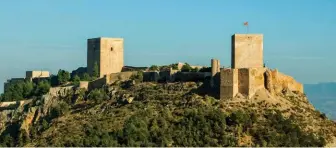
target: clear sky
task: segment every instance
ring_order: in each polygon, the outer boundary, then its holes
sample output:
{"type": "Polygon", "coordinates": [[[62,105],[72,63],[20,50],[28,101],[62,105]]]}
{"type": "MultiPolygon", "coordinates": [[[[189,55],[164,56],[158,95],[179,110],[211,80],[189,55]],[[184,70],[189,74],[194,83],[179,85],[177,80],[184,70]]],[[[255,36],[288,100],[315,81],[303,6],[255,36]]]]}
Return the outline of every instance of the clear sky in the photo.
{"type": "Polygon", "coordinates": [[[24,77],[26,70],[48,70],[54,73],[59,69],[73,70],[81,66],[86,66],[86,39],[102,36],[109,37],[123,37],[125,42],[125,65],[142,66],[168,64],[181,61],[196,65],[210,65],[210,58],[220,59],[222,66],[230,66],[230,38],[233,33],[246,33],[243,22],[248,21],[250,26],[250,33],[264,33],[264,61],[269,68],[276,68],[303,83],[313,83],[329,81],[336,81],[336,61],[335,57],[336,51],[336,0],[330,0],[184,0],[56,0],[52,1],[44,0],[9,0],[0,3],[0,93],[3,89],[3,82],[7,79],[14,77],[24,77]]]}

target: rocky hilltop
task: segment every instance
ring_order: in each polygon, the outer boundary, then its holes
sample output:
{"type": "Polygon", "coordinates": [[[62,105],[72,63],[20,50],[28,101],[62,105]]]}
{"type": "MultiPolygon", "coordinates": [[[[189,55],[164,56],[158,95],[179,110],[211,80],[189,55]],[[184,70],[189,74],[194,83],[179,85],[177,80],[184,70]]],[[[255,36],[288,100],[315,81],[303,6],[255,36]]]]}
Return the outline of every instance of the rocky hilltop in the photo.
{"type": "Polygon", "coordinates": [[[1,104],[0,117],[1,146],[294,146],[331,146],[336,136],[336,123],[330,120],[322,113],[316,110],[303,93],[287,89],[271,94],[267,89],[260,89],[251,97],[238,94],[234,99],[218,99],[206,89],[207,82],[186,82],[160,83],[142,82],[136,79],[124,81],[120,81],[91,90],[87,90],[73,86],[65,87],[53,87],[46,95],[21,102],[1,104]]]}

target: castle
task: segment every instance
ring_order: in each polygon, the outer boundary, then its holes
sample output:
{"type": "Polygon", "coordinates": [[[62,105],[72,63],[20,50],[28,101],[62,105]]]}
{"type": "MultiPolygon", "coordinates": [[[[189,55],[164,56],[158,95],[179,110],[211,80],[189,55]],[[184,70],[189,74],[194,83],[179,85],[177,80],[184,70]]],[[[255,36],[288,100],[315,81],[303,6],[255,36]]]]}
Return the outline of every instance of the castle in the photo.
{"type": "MultiPolygon", "coordinates": [[[[219,97],[222,99],[234,98],[237,94],[241,94],[250,98],[260,89],[264,89],[268,90],[270,94],[279,93],[285,89],[288,89],[292,91],[297,91],[303,93],[303,85],[297,82],[291,77],[279,72],[276,70],[272,70],[265,67],[263,59],[263,34],[234,34],[231,38],[231,68],[220,68],[220,62],[216,59],[211,59],[211,72],[179,72],[184,63],[178,63],[178,70],[168,70],[160,71],[144,72],[144,81],[158,81],[163,78],[166,81],[188,81],[201,80],[210,77],[212,78],[211,85],[214,89],[219,89],[219,97]]],[[[88,39],[88,71],[93,71],[93,61],[100,61],[99,68],[100,66],[100,73],[101,79],[92,82],[92,87],[98,87],[104,84],[110,84],[117,80],[126,80],[136,73],[133,71],[122,71],[121,67],[123,67],[123,48],[117,49],[118,52],[111,52],[108,50],[114,48],[109,44],[102,47],[96,46],[100,52],[94,53],[92,48],[93,40],[88,39]]],[[[114,43],[114,40],[105,38],[106,42],[114,43]]],[[[118,42],[119,47],[122,47],[123,42],[118,42]]],[[[99,45],[97,40],[95,45],[99,45]]]]}
{"type": "Polygon", "coordinates": [[[227,68],[221,69],[220,74],[220,99],[233,98],[239,93],[250,98],[260,89],[266,89],[272,94],[281,92],[284,89],[288,89],[292,91],[297,91],[303,93],[303,85],[295,81],[292,77],[285,75],[281,73],[276,70],[271,70],[265,67],[263,60],[263,34],[234,34],[231,39],[232,43],[231,60],[231,68],[227,68]]]}
{"type": "MultiPolygon", "coordinates": [[[[239,94],[251,98],[258,90],[265,89],[271,94],[279,93],[285,89],[296,91],[303,93],[303,85],[297,82],[291,77],[277,71],[266,68],[263,59],[263,34],[234,34],[231,38],[231,68],[221,68],[219,60],[215,59],[211,59],[211,67],[209,71],[195,72],[181,72],[184,63],[178,63],[175,69],[170,68],[157,71],[148,71],[142,69],[144,77],[144,81],[163,81],[167,82],[182,81],[199,81],[210,80],[210,88],[217,91],[219,98],[224,99],[233,98],[239,94]]],[[[98,69],[99,78],[95,80],[88,82],[81,81],[79,87],[90,89],[96,88],[108,84],[110,84],[118,80],[127,80],[131,78],[131,76],[137,74],[138,69],[134,71],[134,67],[124,66],[124,40],[121,38],[112,38],[100,37],[98,38],[92,38],[87,40],[87,73],[92,74],[98,69]]],[[[30,79],[49,76],[49,72],[35,71],[28,71],[26,74],[26,79],[30,79]]],[[[190,66],[196,68],[203,68],[200,66],[190,66]]]]}

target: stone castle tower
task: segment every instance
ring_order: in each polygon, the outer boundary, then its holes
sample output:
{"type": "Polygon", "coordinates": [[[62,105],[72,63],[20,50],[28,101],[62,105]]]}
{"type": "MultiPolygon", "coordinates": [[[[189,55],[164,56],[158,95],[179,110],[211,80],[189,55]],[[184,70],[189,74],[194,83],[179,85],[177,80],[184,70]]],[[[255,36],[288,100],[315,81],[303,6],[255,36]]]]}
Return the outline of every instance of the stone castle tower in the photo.
{"type": "Polygon", "coordinates": [[[232,62],[231,63],[231,67],[234,68],[258,68],[263,67],[263,35],[261,34],[234,34],[231,39],[232,43],[231,45],[232,49],[231,54],[232,52],[231,58],[232,62]]]}
{"type": "Polygon", "coordinates": [[[99,37],[101,38],[96,38],[88,39],[87,42],[87,70],[89,74],[93,73],[94,66],[96,62],[98,64],[99,72],[99,76],[102,77],[109,74],[121,72],[122,69],[124,65],[124,46],[123,44],[124,42],[122,38],[113,38],[99,37]]]}
{"type": "Polygon", "coordinates": [[[291,77],[281,73],[276,70],[271,70],[265,67],[263,61],[263,34],[233,34],[231,40],[231,44],[232,48],[231,55],[231,68],[225,68],[220,71],[220,98],[226,99],[229,98],[233,98],[239,93],[249,98],[253,96],[258,90],[263,89],[267,89],[271,94],[275,93],[280,92],[284,89],[289,89],[293,91],[303,92],[303,85],[297,82],[291,77]]]}

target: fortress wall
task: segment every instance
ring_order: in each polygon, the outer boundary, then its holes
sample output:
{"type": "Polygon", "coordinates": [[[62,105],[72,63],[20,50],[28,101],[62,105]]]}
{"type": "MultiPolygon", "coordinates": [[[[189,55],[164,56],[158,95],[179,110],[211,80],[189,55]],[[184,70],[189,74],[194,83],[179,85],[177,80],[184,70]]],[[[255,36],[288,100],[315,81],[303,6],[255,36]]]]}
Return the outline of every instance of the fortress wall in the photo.
{"type": "MultiPolygon", "coordinates": [[[[131,76],[137,74],[137,71],[128,71],[126,72],[114,73],[107,75],[106,75],[102,78],[97,79],[93,81],[90,81],[88,85],[88,89],[91,90],[95,88],[99,88],[103,86],[103,85],[115,83],[113,82],[120,80],[120,81],[124,81],[130,79],[131,76]]],[[[83,86],[85,85],[83,82],[83,86]]]]}
{"type": "Polygon", "coordinates": [[[26,71],[26,78],[32,79],[33,78],[46,78],[50,76],[50,75],[49,71],[26,71]]]}
{"type": "Polygon", "coordinates": [[[248,77],[249,77],[248,94],[249,97],[253,96],[256,92],[257,91],[260,89],[265,88],[265,77],[264,79],[265,68],[248,68],[249,72],[248,77]]]}
{"type": "Polygon", "coordinates": [[[89,82],[88,89],[91,90],[95,89],[96,88],[100,88],[104,85],[107,84],[107,80],[106,77],[102,77],[104,78],[100,78],[89,82]]]}
{"type": "Polygon", "coordinates": [[[220,73],[220,99],[222,99],[233,98],[238,92],[238,69],[222,69],[220,73]]]}
{"type": "Polygon", "coordinates": [[[249,71],[250,73],[249,69],[245,68],[241,69],[238,69],[238,92],[244,95],[249,95],[249,79],[250,81],[249,75],[249,71]]]}
{"type": "Polygon", "coordinates": [[[159,72],[153,71],[149,72],[144,72],[143,75],[143,81],[148,82],[157,82],[158,81],[160,77],[159,72]]]}
{"type": "Polygon", "coordinates": [[[171,75],[172,77],[171,71],[160,71],[159,74],[159,79],[163,81],[171,81],[171,75]]]}
{"type": "Polygon", "coordinates": [[[184,82],[191,81],[202,81],[207,77],[211,77],[211,72],[176,72],[174,78],[175,76],[175,81],[180,81],[184,82]]]}
{"type": "MultiPolygon", "coordinates": [[[[17,103],[17,101],[13,101],[11,102],[2,102],[0,103],[0,107],[7,107],[11,105],[16,105],[17,103]]],[[[21,104],[21,103],[20,102],[20,104],[21,104]]]]}
{"type": "Polygon", "coordinates": [[[80,81],[79,88],[81,88],[88,89],[89,87],[89,82],[87,81],[80,81]]]}
{"type": "Polygon", "coordinates": [[[107,84],[111,84],[118,80],[123,81],[130,79],[130,78],[132,75],[136,75],[137,73],[137,71],[126,71],[128,72],[113,73],[108,76],[107,80],[107,84]]]}
{"type": "Polygon", "coordinates": [[[32,100],[33,99],[30,99],[26,100],[16,101],[4,102],[0,102],[0,109],[14,109],[18,107],[31,102],[32,100]]]}
{"type": "Polygon", "coordinates": [[[298,91],[302,93],[303,93],[303,86],[302,84],[297,82],[293,77],[286,75],[280,72],[277,71],[279,70],[271,70],[272,80],[272,82],[275,92],[279,93],[280,92],[285,88],[287,88],[292,91],[298,91]]]}

